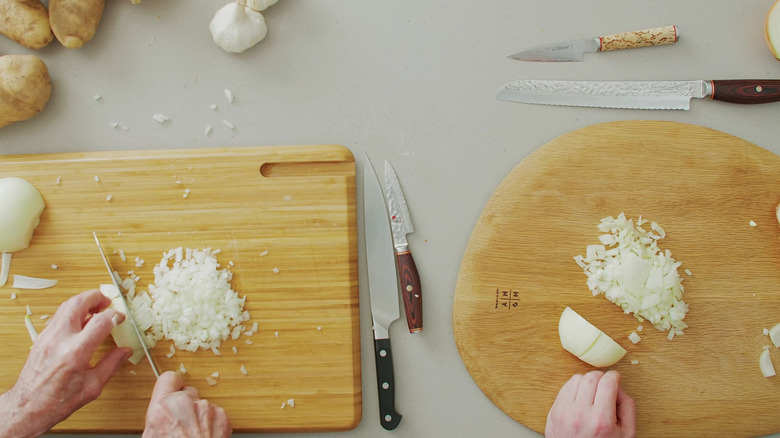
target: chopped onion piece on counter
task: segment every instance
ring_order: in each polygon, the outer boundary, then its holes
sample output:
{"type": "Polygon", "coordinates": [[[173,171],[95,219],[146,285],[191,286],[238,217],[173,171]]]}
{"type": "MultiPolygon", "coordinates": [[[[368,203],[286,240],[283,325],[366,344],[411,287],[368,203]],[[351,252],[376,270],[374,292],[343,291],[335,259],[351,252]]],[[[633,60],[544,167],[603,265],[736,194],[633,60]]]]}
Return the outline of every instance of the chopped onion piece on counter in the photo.
{"type": "Polygon", "coordinates": [[[18,289],[44,289],[52,287],[57,284],[57,280],[30,277],[19,275],[13,275],[13,283],[12,287],[18,289]]]}
{"type": "Polygon", "coordinates": [[[217,385],[218,382],[214,379],[211,377],[206,377],[206,379],[207,383],[211,386],[213,386],[217,385]]]}
{"type": "Polygon", "coordinates": [[[756,227],[757,225],[757,223],[752,220],[751,221],[750,219],[749,224],[752,227],[756,227]]]}
{"type": "Polygon", "coordinates": [[[241,373],[245,375],[245,376],[248,375],[248,372],[244,365],[242,364],[240,368],[241,373]]]}
{"type": "Polygon", "coordinates": [[[771,377],[776,375],[775,369],[771,360],[770,353],[768,349],[764,349],[761,353],[759,359],[759,364],[761,372],[764,377],[771,377]]]}
{"type": "Polygon", "coordinates": [[[641,339],[641,338],[636,332],[632,332],[628,337],[630,341],[634,344],[637,344],[641,339]]]}
{"type": "Polygon", "coordinates": [[[35,328],[32,323],[32,321],[30,317],[30,313],[29,313],[25,315],[25,324],[29,334],[33,343],[36,341],[38,334],[37,330],[35,328]]]}
{"type": "Polygon", "coordinates": [[[610,301],[621,307],[625,313],[632,313],[641,322],[647,320],[660,331],[671,331],[670,339],[676,334],[681,334],[687,325],[683,320],[688,310],[688,306],[682,299],[684,289],[681,278],[677,271],[681,263],[672,258],[670,250],[660,250],[657,242],[666,236],[666,232],[655,222],[651,223],[651,230],[647,231],[642,226],[647,222],[640,217],[635,223],[632,219],[627,219],[623,212],[617,218],[609,217],[602,219],[597,228],[605,235],[599,237],[600,242],[607,242],[608,245],[587,245],[585,256],[575,256],[574,259],[588,277],[587,284],[594,296],[602,294],[610,301]]]}
{"type": "Polygon", "coordinates": [[[770,329],[769,328],[769,333],[770,339],[776,348],[780,348],[780,323],[775,325],[770,329]]]}

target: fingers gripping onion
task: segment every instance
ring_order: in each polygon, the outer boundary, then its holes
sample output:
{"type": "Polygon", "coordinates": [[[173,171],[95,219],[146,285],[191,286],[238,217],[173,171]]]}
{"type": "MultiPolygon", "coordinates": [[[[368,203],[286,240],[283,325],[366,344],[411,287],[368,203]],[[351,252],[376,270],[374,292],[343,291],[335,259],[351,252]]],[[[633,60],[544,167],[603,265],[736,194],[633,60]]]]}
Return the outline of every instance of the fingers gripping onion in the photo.
{"type": "Polygon", "coordinates": [[[38,225],[45,206],[42,196],[32,184],[22,178],[12,177],[0,178],[0,250],[3,254],[2,259],[2,267],[0,271],[0,286],[4,285],[8,278],[12,253],[28,247],[35,229],[38,225]]]}
{"type": "MultiPolygon", "coordinates": [[[[126,318],[122,323],[117,325],[112,329],[111,334],[115,342],[118,347],[130,347],[133,351],[133,355],[127,360],[136,365],[146,356],[143,347],[130,319],[126,318]]],[[[112,284],[100,284],[100,291],[101,293],[112,300],[110,307],[126,316],[131,314],[120,294],[121,292],[117,287],[112,284]]]]}

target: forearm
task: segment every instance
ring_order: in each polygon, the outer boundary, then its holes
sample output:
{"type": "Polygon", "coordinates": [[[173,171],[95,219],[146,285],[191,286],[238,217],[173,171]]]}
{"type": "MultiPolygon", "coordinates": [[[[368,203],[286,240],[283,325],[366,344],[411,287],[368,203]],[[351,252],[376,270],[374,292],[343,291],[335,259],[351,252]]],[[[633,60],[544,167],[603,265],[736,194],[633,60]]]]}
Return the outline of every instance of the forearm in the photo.
{"type": "Polygon", "coordinates": [[[41,412],[37,412],[30,399],[22,394],[17,394],[17,389],[13,388],[0,396],[0,432],[0,436],[10,438],[31,438],[40,436],[47,432],[51,426],[45,422],[45,415],[41,415],[41,412]]]}

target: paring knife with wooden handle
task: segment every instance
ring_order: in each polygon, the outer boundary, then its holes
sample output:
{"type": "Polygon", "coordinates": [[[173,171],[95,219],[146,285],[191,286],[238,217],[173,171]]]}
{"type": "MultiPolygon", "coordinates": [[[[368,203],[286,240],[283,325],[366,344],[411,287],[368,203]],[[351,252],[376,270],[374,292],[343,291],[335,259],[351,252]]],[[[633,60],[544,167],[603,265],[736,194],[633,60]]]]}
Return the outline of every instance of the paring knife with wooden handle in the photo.
{"type": "Polygon", "coordinates": [[[410,249],[409,249],[406,235],[414,231],[409,211],[397,177],[391,164],[386,160],[384,168],[385,176],[385,193],[391,225],[393,241],[396,257],[397,268],[406,317],[410,333],[417,333],[423,331],[422,294],[420,277],[410,249]]]}
{"type": "Polygon", "coordinates": [[[628,32],[559,43],[541,45],[533,48],[515,53],[508,57],[522,61],[541,62],[560,62],[583,61],[585,53],[609,51],[623,49],[673,44],[679,40],[678,26],[666,26],[655,28],[628,32]]]}

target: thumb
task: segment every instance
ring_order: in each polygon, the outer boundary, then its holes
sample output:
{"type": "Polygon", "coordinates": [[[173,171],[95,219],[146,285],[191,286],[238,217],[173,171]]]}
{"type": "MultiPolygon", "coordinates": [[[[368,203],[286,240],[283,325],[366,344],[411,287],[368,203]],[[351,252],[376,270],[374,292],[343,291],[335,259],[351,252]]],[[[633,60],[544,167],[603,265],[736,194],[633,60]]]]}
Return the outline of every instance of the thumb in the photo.
{"type": "Polygon", "coordinates": [[[151,398],[150,405],[157,401],[168,394],[179,391],[185,386],[182,378],[179,374],[172,371],[166,371],[159,376],[153,390],[151,398]]]}

